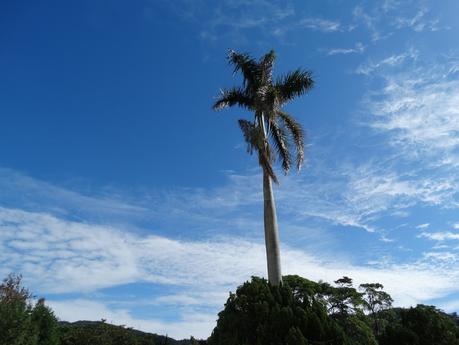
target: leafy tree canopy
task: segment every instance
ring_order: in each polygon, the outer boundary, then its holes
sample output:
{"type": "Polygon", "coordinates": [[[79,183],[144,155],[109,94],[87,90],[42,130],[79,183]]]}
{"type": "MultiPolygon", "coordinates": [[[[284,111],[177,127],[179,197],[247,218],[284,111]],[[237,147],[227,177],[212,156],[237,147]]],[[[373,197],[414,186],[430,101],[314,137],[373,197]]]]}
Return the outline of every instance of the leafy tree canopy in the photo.
{"type": "Polygon", "coordinates": [[[407,309],[396,309],[392,311],[392,322],[388,323],[385,330],[379,338],[380,345],[390,345],[394,344],[403,345],[428,345],[432,344],[439,345],[459,345],[459,328],[455,321],[454,316],[447,315],[433,306],[419,305],[415,307],[407,309]]]}
{"type": "Polygon", "coordinates": [[[22,277],[19,275],[9,275],[0,286],[0,345],[59,345],[58,325],[57,320],[52,311],[44,304],[44,300],[40,299],[34,307],[31,301],[32,295],[26,288],[22,286],[22,277]]]}
{"type": "Polygon", "coordinates": [[[272,286],[266,280],[255,277],[238,288],[235,294],[230,294],[224,310],[219,315],[217,325],[209,339],[210,345],[265,344],[279,345],[284,344],[363,344],[368,345],[375,344],[374,338],[367,324],[356,316],[349,324],[353,324],[352,331],[347,331],[345,324],[335,319],[328,314],[327,306],[330,294],[336,293],[336,289],[325,283],[318,283],[296,276],[286,276],[281,286],[272,286]]]}
{"type": "Polygon", "coordinates": [[[335,281],[336,286],[321,282],[316,282],[297,276],[285,276],[281,286],[273,286],[263,279],[255,277],[238,288],[235,293],[231,293],[223,310],[219,314],[217,325],[208,341],[210,345],[256,345],[260,344],[277,345],[304,344],[378,345],[459,345],[459,328],[457,324],[457,315],[448,315],[433,307],[420,305],[410,309],[391,308],[392,299],[378,282],[359,285],[359,290],[353,287],[351,278],[345,276],[335,281]]]}

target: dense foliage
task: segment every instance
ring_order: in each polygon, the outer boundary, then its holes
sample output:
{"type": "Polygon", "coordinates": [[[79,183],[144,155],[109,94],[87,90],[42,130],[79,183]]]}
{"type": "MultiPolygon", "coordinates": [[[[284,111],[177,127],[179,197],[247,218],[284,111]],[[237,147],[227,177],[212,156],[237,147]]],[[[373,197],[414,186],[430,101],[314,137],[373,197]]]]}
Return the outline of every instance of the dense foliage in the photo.
{"type": "Polygon", "coordinates": [[[50,308],[45,305],[43,299],[39,300],[34,307],[31,302],[32,296],[28,290],[21,286],[21,276],[9,275],[0,286],[0,345],[59,345],[58,325],[57,320],[50,308]]]}
{"type": "Polygon", "coordinates": [[[392,299],[379,283],[361,284],[357,289],[352,286],[352,279],[344,277],[335,281],[335,286],[322,282],[315,282],[296,276],[285,276],[281,286],[273,286],[263,279],[256,277],[240,286],[235,293],[230,294],[223,311],[219,312],[217,325],[208,341],[194,339],[178,341],[167,337],[109,324],[103,321],[58,322],[52,311],[42,298],[33,305],[31,293],[21,285],[21,276],[10,275],[0,286],[0,345],[206,345],[318,345],[322,344],[341,345],[459,345],[459,319],[457,314],[448,315],[432,306],[419,305],[412,308],[391,308],[392,299]]]}
{"type": "Polygon", "coordinates": [[[397,309],[391,310],[388,318],[390,321],[385,328],[385,332],[380,336],[380,345],[390,345],[394,344],[403,345],[428,345],[432,344],[439,345],[459,345],[459,324],[456,315],[447,315],[432,306],[418,305],[417,307],[406,309],[397,309]]]}
{"type": "Polygon", "coordinates": [[[455,317],[444,313],[434,307],[421,305],[408,309],[391,309],[392,298],[383,290],[383,286],[377,283],[363,284],[356,290],[352,285],[352,280],[346,276],[336,281],[334,286],[321,282],[317,283],[297,276],[286,276],[281,287],[272,286],[266,280],[255,277],[238,288],[235,294],[230,294],[223,311],[219,313],[217,325],[208,341],[210,345],[262,345],[319,344],[352,345],[422,345],[426,344],[447,345],[459,345],[459,328],[455,317]]]}

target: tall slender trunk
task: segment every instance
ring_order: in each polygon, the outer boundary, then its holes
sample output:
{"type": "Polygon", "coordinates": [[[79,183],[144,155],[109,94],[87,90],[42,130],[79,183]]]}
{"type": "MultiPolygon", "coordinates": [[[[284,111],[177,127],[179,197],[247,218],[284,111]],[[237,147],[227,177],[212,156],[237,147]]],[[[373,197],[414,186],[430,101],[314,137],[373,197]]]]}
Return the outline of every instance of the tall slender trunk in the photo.
{"type": "MultiPolygon", "coordinates": [[[[279,238],[276,210],[272,186],[272,180],[264,167],[263,170],[263,186],[264,208],[264,220],[265,242],[267,258],[268,280],[272,285],[279,285],[282,281],[280,257],[279,238]]],[[[265,125],[265,120],[264,115],[262,112],[257,116],[259,124],[262,131],[263,139],[267,146],[267,131],[265,125]]]]}
{"type": "Polygon", "coordinates": [[[276,211],[271,179],[267,172],[263,169],[263,185],[264,207],[264,219],[265,241],[267,258],[268,278],[269,282],[273,285],[279,285],[282,281],[280,257],[279,238],[276,211]]]}

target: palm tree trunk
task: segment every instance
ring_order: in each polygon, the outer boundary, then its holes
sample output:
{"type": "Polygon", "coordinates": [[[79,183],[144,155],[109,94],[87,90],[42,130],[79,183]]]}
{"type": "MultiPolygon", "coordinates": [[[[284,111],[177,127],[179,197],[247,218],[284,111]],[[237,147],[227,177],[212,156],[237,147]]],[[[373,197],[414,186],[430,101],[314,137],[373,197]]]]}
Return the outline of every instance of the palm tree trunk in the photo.
{"type": "Polygon", "coordinates": [[[267,257],[268,279],[272,285],[279,285],[282,281],[280,257],[279,238],[276,211],[271,178],[265,170],[263,173],[263,184],[264,206],[264,219],[265,241],[267,257]]]}
{"type": "MultiPolygon", "coordinates": [[[[263,168],[263,186],[264,208],[264,220],[265,242],[267,258],[268,280],[272,285],[276,286],[280,284],[282,280],[280,257],[279,238],[276,210],[272,186],[272,180],[266,169],[263,168]]],[[[260,113],[257,117],[261,131],[262,129],[263,140],[267,140],[267,131],[266,131],[264,114],[260,113]]]]}

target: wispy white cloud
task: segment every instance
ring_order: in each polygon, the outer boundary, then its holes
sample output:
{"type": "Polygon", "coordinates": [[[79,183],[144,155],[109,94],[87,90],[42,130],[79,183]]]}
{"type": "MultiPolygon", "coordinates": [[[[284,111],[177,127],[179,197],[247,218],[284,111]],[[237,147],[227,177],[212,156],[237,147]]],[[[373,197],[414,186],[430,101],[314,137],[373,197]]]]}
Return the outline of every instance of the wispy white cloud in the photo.
{"type": "MultiPolygon", "coordinates": [[[[416,31],[436,31],[440,26],[439,19],[432,19],[428,7],[425,3],[419,4],[414,1],[388,1],[363,4],[355,6],[351,13],[352,19],[336,18],[326,18],[320,13],[305,13],[304,8],[293,1],[272,1],[260,0],[250,1],[242,0],[238,1],[226,0],[211,4],[207,1],[191,1],[181,0],[172,2],[151,2],[150,6],[165,6],[183,20],[190,21],[201,27],[199,35],[202,39],[215,42],[224,37],[239,43],[249,43],[248,37],[249,33],[257,32],[258,36],[271,39],[275,36],[282,41],[287,40],[286,34],[292,32],[299,32],[304,29],[327,33],[350,32],[359,26],[366,28],[370,32],[371,41],[375,42],[393,35],[395,31],[406,28],[416,31]]],[[[351,52],[351,48],[340,48],[334,54],[359,53],[361,48],[356,47],[351,52]]]]}
{"type": "Polygon", "coordinates": [[[398,0],[384,0],[384,1],[381,6],[384,12],[386,13],[390,11],[395,10],[401,6],[402,1],[398,0]]]}
{"type": "Polygon", "coordinates": [[[425,223],[421,224],[419,224],[419,225],[415,227],[418,229],[427,229],[430,225],[430,223],[425,223]]]}
{"type": "Polygon", "coordinates": [[[377,62],[370,61],[363,64],[357,67],[356,72],[358,74],[367,75],[365,76],[370,76],[384,68],[391,67],[399,66],[403,64],[407,60],[413,60],[415,61],[418,57],[419,52],[411,47],[409,50],[403,53],[391,55],[377,62]]]}
{"type": "Polygon", "coordinates": [[[216,6],[215,15],[211,20],[213,28],[222,27],[237,29],[261,28],[268,24],[276,23],[294,15],[295,14],[294,10],[290,5],[277,2],[270,2],[262,0],[256,0],[254,1],[232,1],[222,2],[220,7],[216,6]]]}
{"type": "Polygon", "coordinates": [[[398,31],[402,29],[409,29],[415,32],[432,31],[437,31],[447,27],[441,27],[440,19],[432,16],[428,2],[424,1],[416,1],[410,0],[406,1],[390,0],[386,0],[382,2],[376,2],[369,4],[361,4],[355,7],[352,12],[354,20],[357,24],[361,24],[368,29],[372,41],[375,42],[389,37],[393,35],[398,31]]]}
{"type": "Polygon", "coordinates": [[[230,0],[226,0],[215,3],[207,1],[184,1],[164,2],[152,2],[149,6],[165,6],[180,18],[186,21],[192,22],[200,27],[200,37],[207,41],[215,41],[223,37],[234,40],[239,43],[245,40],[247,31],[256,31],[261,35],[271,35],[276,28],[284,27],[288,23],[287,19],[292,18],[295,14],[295,8],[290,2],[257,0],[252,1],[240,0],[236,1],[230,0]]]}
{"type": "Polygon", "coordinates": [[[330,56],[337,55],[360,54],[365,51],[365,47],[362,43],[358,42],[355,46],[354,48],[337,48],[329,49],[326,54],[330,56]]]}
{"type": "Polygon", "coordinates": [[[132,252],[127,246],[128,235],[119,232],[117,236],[111,236],[117,232],[113,228],[68,221],[63,220],[47,214],[0,208],[0,246],[2,250],[1,262],[4,274],[9,271],[21,271],[29,279],[39,282],[46,291],[64,292],[70,289],[74,291],[87,291],[108,286],[127,283],[138,278],[141,274],[135,264],[135,257],[132,252]]]}
{"type": "Polygon", "coordinates": [[[459,233],[447,232],[434,232],[430,233],[426,232],[423,232],[418,236],[427,238],[431,240],[440,241],[455,240],[459,240],[459,233]]]}
{"type": "Polygon", "coordinates": [[[435,252],[428,252],[424,254],[426,258],[448,263],[449,265],[453,263],[455,263],[459,260],[459,256],[455,253],[445,251],[437,252],[439,251],[435,252]]]}
{"type": "MultiPolygon", "coordinates": [[[[372,162],[361,180],[357,179],[355,185],[358,191],[355,195],[376,195],[380,205],[401,210],[410,210],[422,205],[434,207],[438,210],[445,209],[454,209],[459,207],[457,191],[459,186],[458,172],[459,166],[457,151],[459,147],[459,86],[454,69],[457,59],[450,57],[441,60],[425,62],[417,50],[409,49],[408,51],[382,59],[378,62],[367,63],[359,68],[359,72],[370,77],[372,87],[364,99],[362,112],[358,121],[361,125],[373,128],[379,142],[379,154],[386,158],[378,162],[372,162]]],[[[451,233],[423,234],[425,238],[438,239],[451,233]]],[[[429,223],[424,223],[415,227],[422,230],[427,230],[429,223]]],[[[437,248],[444,250],[448,248],[437,248]]]]}
{"type": "Polygon", "coordinates": [[[409,28],[417,32],[428,31],[435,31],[439,30],[439,19],[427,19],[426,16],[429,12],[426,7],[421,7],[413,16],[409,17],[401,17],[397,16],[394,21],[392,25],[398,29],[405,28],[409,28]]]}
{"type": "MultiPolygon", "coordinates": [[[[375,15],[370,15],[367,11],[363,6],[359,5],[354,8],[352,13],[354,18],[357,22],[361,22],[367,27],[370,32],[372,41],[377,41],[384,37],[380,28],[379,27],[378,23],[380,15],[379,14],[375,15]]],[[[372,10],[375,11],[375,9],[372,10]]]]}
{"type": "Polygon", "coordinates": [[[374,166],[369,168],[360,167],[362,172],[360,176],[356,174],[351,184],[352,196],[349,197],[356,203],[363,204],[375,210],[376,205],[370,201],[376,199],[382,209],[386,205],[391,205],[395,204],[399,207],[408,206],[414,202],[419,202],[432,205],[444,205],[449,202],[454,198],[456,187],[456,182],[452,179],[433,180],[428,177],[415,177],[398,173],[390,169],[376,168],[374,166]]]}
{"type": "MultiPolygon", "coordinates": [[[[368,109],[373,115],[371,126],[380,131],[389,134],[391,144],[403,153],[416,159],[423,157],[430,166],[435,165],[455,167],[459,162],[457,152],[459,145],[459,84],[456,73],[451,73],[451,66],[455,64],[455,60],[451,61],[442,61],[431,65],[421,64],[415,64],[405,65],[404,71],[395,71],[391,73],[384,68],[376,74],[384,80],[385,85],[380,91],[374,92],[367,103],[368,109]]],[[[384,66],[382,62],[375,65],[384,66]]],[[[406,53],[399,56],[408,56],[406,53]]]]}
{"type": "MultiPolygon", "coordinates": [[[[459,256],[457,252],[445,250],[432,250],[424,253],[425,260],[431,262],[433,266],[437,267],[438,271],[445,271],[449,269],[453,269],[452,267],[458,266],[459,260],[459,256]]],[[[458,290],[452,291],[446,295],[450,298],[456,294],[458,290]]],[[[433,299],[441,299],[446,300],[445,296],[439,297],[433,299]]]]}
{"type": "Polygon", "coordinates": [[[206,1],[191,1],[181,0],[172,2],[153,2],[149,6],[166,6],[181,19],[192,22],[201,27],[199,35],[203,40],[216,42],[220,39],[225,38],[239,44],[244,42],[249,44],[248,36],[256,32],[258,36],[257,40],[278,38],[281,42],[287,41],[286,33],[304,31],[305,29],[327,33],[349,31],[349,26],[343,25],[340,21],[325,18],[321,15],[309,14],[304,14],[304,8],[293,1],[277,1],[256,0],[252,1],[242,0],[224,0],[217,3],[206,1]]]}
{"type": "Polygon", "coordinates": [[[102,191],[97,195],[88,196],[80,191],[75,191],[70,188],[64,188],[41,180],[35,179],[15,170],[0,167],[0,190],[2,190],[1,201],[2,205],[14,208],[19,207],[25,210],[41,211],[50,213],[75,219],[83,219],[89,221],[97,221],[102,220],[106,223],[109,219],[113,222],[122,222],[123,219],[142,218],[148,214],[148,209],[139,205],[135,205],[125,201],[118,197],[113,191],[107,192],[102,191]]]}
{"type": "Polygon", "coordinates": [[[325,32],[333,32],[342,31],[343,29],[340,23],[335,21],[319,18],[303,18],[299,23],[300,26],[313,30],[325,32]]]}

